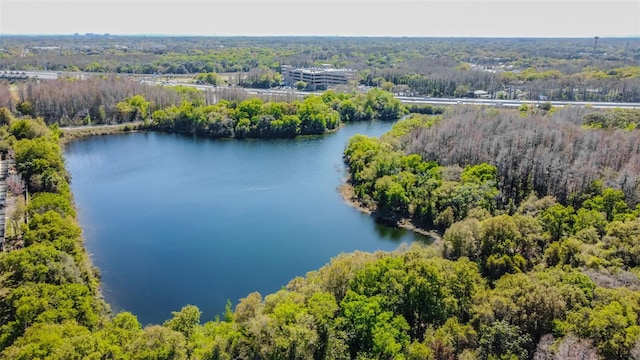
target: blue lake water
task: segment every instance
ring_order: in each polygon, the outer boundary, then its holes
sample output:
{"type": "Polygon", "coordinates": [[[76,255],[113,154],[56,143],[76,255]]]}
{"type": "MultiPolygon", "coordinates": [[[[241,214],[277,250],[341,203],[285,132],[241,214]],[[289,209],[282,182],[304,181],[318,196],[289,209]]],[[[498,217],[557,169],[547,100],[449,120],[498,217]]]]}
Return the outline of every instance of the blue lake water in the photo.
{"type": "Polygon", "coordinates": [[[357,133],[378,137],[390,129],[391,123],[371,122],[348,125],[336,132],[322,136],[272,140],[229,140],[199,139],[182,135],[144,132],[82,139],[68,144],[65,149],[66,165],[72,176],[72,187],[87,248],[95,265],[101,270],[103,294],[114,312],[126,310],[135,314],[143,325],[161,323],[186,304],[197,305],[203,312],[202,321],[208,321],[223,313],[227,298],[235,305],[239,299],[256,290],[264,295],[277,291],[295,277],[320,267],[342,252],[392,250],[401,244],[428,240],[410,231],[388,228],[344,202],[337,190],[346,174],[342,153],[350,137],[357,133]]]}

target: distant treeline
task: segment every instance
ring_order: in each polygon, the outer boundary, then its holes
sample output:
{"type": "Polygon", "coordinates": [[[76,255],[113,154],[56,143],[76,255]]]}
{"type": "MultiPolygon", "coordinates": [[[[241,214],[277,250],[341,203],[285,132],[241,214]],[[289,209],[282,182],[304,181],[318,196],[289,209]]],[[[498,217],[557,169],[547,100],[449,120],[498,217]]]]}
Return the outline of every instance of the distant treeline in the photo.
{"type": "Polygon", "coordinates": [[[217,73],[233,73],[239,75],[234,83],[254,87],[265,87],[281,85],[280,65],[285,64],[307,67],[327,65],[358,70],[360,84],[378,86],[386,82],[392,85],[395,92],[408,92],[437,97],[464,97],[476,90],[482,90],[497,98],[522,98],[533,100],[543,97],[550,100],[640,102],[640,42],[637,38],[618,39],[600,38],[596,48],[592,38],[571,39],[359,38],[311,37],[307,38],[288,38],[160,37],[82,36],[40,37],[3,37],[3,48],[0,52],[0,70],[46,69],[50,70],[129,74],[177,74],[196,78],[198,74],[217,73]]]}

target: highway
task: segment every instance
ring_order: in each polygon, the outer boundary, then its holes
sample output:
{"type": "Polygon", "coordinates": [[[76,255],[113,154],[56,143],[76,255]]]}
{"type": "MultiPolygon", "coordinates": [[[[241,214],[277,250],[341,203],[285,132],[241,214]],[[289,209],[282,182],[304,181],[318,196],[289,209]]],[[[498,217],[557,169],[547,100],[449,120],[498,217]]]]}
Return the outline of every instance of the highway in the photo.
{"type": "MultiPolygon", "coordinates": [[[[402,103],[407,104],[452,105],[480,105],[498,107],[518,107],[523,104],[532,105],[537,105],[541,101],[527,100],[508,100],[477,98],[437,98],[396,96],[402,103]]],[[[550,101],[551,105],[556,107],[567,106],[590,106],[594,108],[640,108],[640,103],[597,102],[561,101],[550,101]]],[[[35,71],[13,71],[21,74],[24,73],[28,77],[42,79],[56,79],[60,76],[71,76],[81,78],[86,78],[96,74],[73,72],[35,71]]],[[[321,92],[311,92],[292,90],[270,89],[261,89],[243,88],[248,94],[259,95],[291,95],[301,98],[310,94],[321,94],[321,92]]],[[[192,87],[202,90],[206,90],[214,92],[227,87],[220,87],[208,85],[191,84],[178,82],[150,80],[141,79],[140,82],[151,85],[174,86],[178,85],[192,87]]],[[[0,70],[0,77],[4,72],[0,70]]]]}
{"type": "MultiPolygon", "coordinates": [[[[498,107],[519,107],[523,104],[532,105],[536,105],[541,103],[540,101],[526,100],[508,100],[477,98],[442,98],[416,97],[396,96],[396,98],[405,104],[428,104],[436,106],[441,105],[480,105],[498,107]]],[[[550,101],[552,106],[559,107],[570,105],[579,107],[590,106],[594,108],[640,108],[640,103],[595,102],[550,101]]],[[[322,94],[322,92],[313,92],[292,90],[242,88],[248,93],[254,95],[292,95],[301,98],[311,94],[322,94]]],[[[194,87],[203,90],[215,91],[226,88],[209,85],[204,85],[155,81],[145,80],[141,80],[141,82],[152,85],[158,85],[173,86],[177,85],[194,87]]]]}
{"type": "MultiPolygon", "coordinates": [[[[526,100],[511,100],[489,99],[477,98],[479,99],[467,98],[432,98],[406,97],[396,96],[400,101],[406,104],[420,104],[443,105],[462,105],[466,104],[479,105],[484,105],[498,107],[519,107],[523,104],[532,105],[536,105],[541,103],[540,101],[526,100]]],[[[590,106],[594,108],[640,108],[640,103],[627,103],[605,102],[553,101],[549,101],[554,107],[569,106],[575,106],[579,107],[590,106]]]]}

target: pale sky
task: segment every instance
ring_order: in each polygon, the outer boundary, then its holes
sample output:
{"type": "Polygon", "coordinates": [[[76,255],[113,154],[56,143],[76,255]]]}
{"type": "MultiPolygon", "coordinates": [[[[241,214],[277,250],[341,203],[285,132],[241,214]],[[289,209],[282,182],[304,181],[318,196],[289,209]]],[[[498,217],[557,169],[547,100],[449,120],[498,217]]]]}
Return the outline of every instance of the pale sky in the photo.
{"type": "Polygon", "coordinates": [[[50,0],[0,0],[0,34],[63,34],[84,33],[189,35],[282,35],[468,37],[640,37],[640,0],[600,0],[596,1],[572,0],[423,0],[383,1],[348,0],[344,1],[292,0],[279,1],[265,0],[189,0],[185,1],[119,0],[72,0],[68,1],[50,0]]]}

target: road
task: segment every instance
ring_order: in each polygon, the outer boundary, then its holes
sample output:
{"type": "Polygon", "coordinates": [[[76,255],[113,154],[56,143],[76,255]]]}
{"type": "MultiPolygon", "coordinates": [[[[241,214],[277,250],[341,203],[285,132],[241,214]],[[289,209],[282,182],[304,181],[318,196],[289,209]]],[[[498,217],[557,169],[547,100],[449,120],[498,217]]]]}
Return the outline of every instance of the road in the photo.
{"type": "MultiPolygon", "coordinates": [[[[402,102],[406,104],[420,104],[443,105],[460,105],[464,104],[483,105],[499,107],[518,107],[523,104],[532,105],[536,105],[541,103],[540,101],[524,100],[512,100],[484,99],[480,98],[476,99],[464,98],[459,99],[455,98],[431,98],[409,97],[402,97],[398,96],[397,98],[402,102]]],[[[590,106],[594,108],[640,108],[640,103],[627,103],[605,102],[553,101],[549,101],[553,106],[560,107],[569,105],[579,107],[590,106]]]]}
{"type": "MultiPolygon", "coordinates": [[[[444,98],[410,97],[400,96],[396,96],[402,103],[409,104],[453,105],[461,105],[466,104],[481,105],[499,107],[518,107],[523,104],[534,105],[541,103],[539,101],[525,100],[500,100],[498,99],[444,98]]],[[[581,107],[586,106],[590,106],[594,108],[640,108],[640,103],[595,102],[550,101],[552,106],[559,107],[568,105],[581,107]]],[[[322,92],[308,92],[293,90],[267,89],[258,89],[244,88],[249,94],[256,95],[292,95],[301,98],[310,94],[319,94],[322,92]]],[[[46,71],[24,71],[25,76],[32,78],[47,79],[57,79],[58,76],[65,75],[81,78],[92,76],[92,73],[77,73],[46,71]]],[[[208,85],[193,84],[142,79],[140,82],[151,85],[175,86],[178,85],[192,87],[202,90],[216,91],[225,87],[219,87],[208,85]]],[[[23,71],[17,71],[22,75],[23,71]]]]}
{"type": "MultiPolygon", "coordinates": [[[[540,101],[526,100],[505,100],[477,98],[439,98],[417,97],[396,96],[396,98],[405,104],[419,104],[442,105],[463,105],[467,104],[500,107],[519,107],[523,104],[532,105],[536,105],[541,103],[540,101]]],[[[550,101],[552,106],[559,107],[570,105],[579,107],[590,106],[594,108],[640,108],[640,103],[595,102],[550,101]]],[[[254,95],[293,95],[297,97],[302,98],[310,94],[320,94],[323,92],[312,92],[292,90],[266,89],[242,88],[248,93],[254,95]]],[[[205,85],[156,81],[146,80],[141,80],[141,82],[151,85],[175,86],[177,85],[193,87],[202,90],[215,91],[226,88],[209,85],[205,85]]]]}
{"type": "Polygon", "coordinates": [[[49,80],[54,80],[61,76],[67,76],[76,77],[82,79],[92,76],[92,73],[72,72],[67,72],[45,71],[32,71],[22,70],[12,71],[6,70],[8,71],[0,71],[0,76],[23,75],[29,78],[33,78],[49,80]]]}

